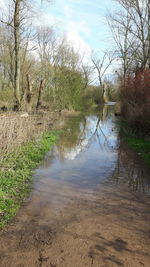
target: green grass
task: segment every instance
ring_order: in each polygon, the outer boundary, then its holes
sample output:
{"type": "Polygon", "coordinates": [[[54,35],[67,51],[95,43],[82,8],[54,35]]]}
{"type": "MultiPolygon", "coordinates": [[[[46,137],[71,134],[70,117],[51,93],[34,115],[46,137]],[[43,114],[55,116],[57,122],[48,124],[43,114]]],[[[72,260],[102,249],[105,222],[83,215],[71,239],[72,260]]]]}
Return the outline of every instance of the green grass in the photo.
{"type": "Polygon", "coordinates": [[[142,137],[142,133],[137,132],[136,130],[129,125],[128,124],[126,121],[122,120],[119,123],[121,129],[121,133],[126,140],[130,147],[134,149],[141,157],[148,166],[150,167],[150,139],[146,138],[143,135],[142,137]]]}
{"type": "Polygon", "coordinates": [[[148,140],[143,139],[131,136],[126,135],[125,137],[127,141],[130,146],[131,147],[140,155],[148,166],[150,166],[150,141],[148,140]]]}
{"type": "Polygon", "coordinates": [[[58,137],[58,132],[56,131],[43,134],[38,140],[31,141],[21,146],[7,156],[7,158],[0,162],[0,228],[3,228],[6,224],[17,212],[19,208],[27,196],[30,190],[31,186],[33,171],[38,165],[42,160],[46,152],[48,152],[56,141],[58,137]]]}

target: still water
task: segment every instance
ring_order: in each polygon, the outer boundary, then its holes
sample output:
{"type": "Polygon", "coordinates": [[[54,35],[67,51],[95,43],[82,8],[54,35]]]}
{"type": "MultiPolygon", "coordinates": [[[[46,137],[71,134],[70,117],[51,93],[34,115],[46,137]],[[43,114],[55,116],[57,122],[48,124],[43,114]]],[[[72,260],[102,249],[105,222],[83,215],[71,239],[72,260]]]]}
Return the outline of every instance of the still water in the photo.
{"type": "Polygon", "coordinates": [[[149,193],[150,189],[150,184],[149,173],[139,156],[130,149],[120,135],[119,125],[119,121],[114,115],[114,109],[113,105],[101,107],[100,111],[94,114],[82,115],[70,119],[66,125],[57,144],[46,156],[41,166],[36,172],[36,178],[46,177],[50,179],[59,180],[73,185],[80,188],[83,187],[96,189],[97,185],[104,183],[110,185],[123,184],[131,188],[131,190],[137,191],[145,193],[149,193]]]}
{"type": "Polygon", "coordinates": [[[150,178],[149,171],[140,158],[133,150],[129,148],[123,139],[120,134],[119,123],[118,119],[114,115],[113,106],[108,105],[100,108],[100,110],[93,114],[86,114],[71,118],[67,122],[57,144],[54,147],[45,157],[39,168],[35,172],[33,179],[32,191],[29,198],[20,210],[12,223],[5,232],[0,235],[0,266],[4,267],[8,266],[13,267],[19,266],[30,267],[34,266],[43,267],[111,267],[124,266],[139,267],[141,266],[150,267],[150,244],[149,240],[150,234],[150,214],[149,210],[150,202],[150,178]]]}

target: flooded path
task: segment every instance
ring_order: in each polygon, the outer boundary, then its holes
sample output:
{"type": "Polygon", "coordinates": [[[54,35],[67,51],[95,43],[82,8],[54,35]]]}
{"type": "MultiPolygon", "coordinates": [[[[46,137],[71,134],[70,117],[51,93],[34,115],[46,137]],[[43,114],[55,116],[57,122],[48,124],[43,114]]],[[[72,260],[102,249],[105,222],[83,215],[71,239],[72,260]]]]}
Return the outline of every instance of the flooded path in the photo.
{"type": "Polygon", "coordinates": [[[105,106],[96,114],[87,115],[76,117],[69,120],[64,131],[57,145],[46,156],[42,164],[36,171],[34,178],[33,188],[30,198],[20,210],[13,221],[0,236],[0,267],[32,266],[69,267],[111,267],[120,266],[131,267],[150,266],[150,176],[149,172],[144,165],[138,155],[128,148],[125,142],[119,135],[119,131],[117,122],[114,116],[113,107],[105,106]]]}

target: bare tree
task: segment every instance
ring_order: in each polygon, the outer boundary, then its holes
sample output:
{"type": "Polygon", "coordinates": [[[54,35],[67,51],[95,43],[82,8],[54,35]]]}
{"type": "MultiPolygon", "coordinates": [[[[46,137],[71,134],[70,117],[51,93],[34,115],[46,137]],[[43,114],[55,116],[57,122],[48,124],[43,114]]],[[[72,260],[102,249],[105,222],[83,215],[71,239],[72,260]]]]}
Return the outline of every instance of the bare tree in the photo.
{"type": "Polygon", "coordinates": [[[121,11],[114,12],[114,14],[109,15],[108,19],[111,30],[113,34],[113,37],[116,43],[119,50],[120,57],[123,61],[123,68],[124,76],[127,72],[135,71],[141,69],[150,68],[150,0],[115,0],[119,5],[121,11]]]}
{"type": "MultiPolygon", "coordinates": [[[[31,13],[31,7],[29,4],[32,2],[29,0],[11,0],[8,8],[9,12],[8,18],[4,19],[1,16],[0,20],[2,23],[8,27],[10,27],[13,34],[13,41],[11,44],[11,50],[8,50],[12,53],[10,55],[12,60],[11,69],[12,71],[14,68],[13,75],[15,77],[12,77],[12,72],[10,72],[11,76],[11,78],[14,90],[14,95],[18,108],[21,108],[21,102],[23,98],[23,87],[25,86],[21,86],[21,77],[23,82],[24,79],[25,81],[26,74],[22,76],[21,69],[21,64],[24,64],[26,58],[28,46],[30,38],[30,34],[32,29],[32,25],[27,25],[28,16],[29,10],[31,13]]],[[[39,0],[39,4],[43,2],[39,0]]],[[[51,2],[52,1],[46,0],[47,2],[51,2]]]]}
{"type": "Polygon", "coordinates": [[[100,58],[95,54],[93,53],[91,58],[94,68],[94,70],[96,70],[98,77],[100,89],[102,90],[102,95],[104,102],[108,102],[107,87],[105,83],[104,82],[104,78],[106,73],[108,69],[111,65],[112,63],[115,59],[115,52],[112,52],[114,53],[108,51],[103,54],[102,58],[100,58]]]}
{"type": "Polygon", "coordinates": [[[114,53],[107,51],[106,51],[101,58],[97,57],[99,56],[93,53],[91,58],[94,68],[97,72],[100,86],[102,86],[103,82],[103,79],[106,73],[106,72],[112,63],[115,59],[115,53],[113,52],[114,53]]]}
{"type": "MultiPolygon", "coordinates": [[[[127,17],[126,15],[125,22],[122,18],[122,23],[124,24],[123,28],[118,22],[117,17],[116,15],[109,15],[108,20],[109,25],[115,42],[117,44],[117,48],[116,53],[117,53],[117,57],[121,59],[123,72],[123,77],[125,78],[130,66],[131,62],[133,59],[131,56],[131,47],[134,47],[134,51],[136,51],[136,47],[134,42],[134,38],[130,38],[130,33],[129,28],[130,30],[131,19],[129,15],[127,10],[127,17]]],[[[118,15],[120,18],[119,14],[118,15]]],[[[133,51],[132,52],[133,54],[133,51]]]]}

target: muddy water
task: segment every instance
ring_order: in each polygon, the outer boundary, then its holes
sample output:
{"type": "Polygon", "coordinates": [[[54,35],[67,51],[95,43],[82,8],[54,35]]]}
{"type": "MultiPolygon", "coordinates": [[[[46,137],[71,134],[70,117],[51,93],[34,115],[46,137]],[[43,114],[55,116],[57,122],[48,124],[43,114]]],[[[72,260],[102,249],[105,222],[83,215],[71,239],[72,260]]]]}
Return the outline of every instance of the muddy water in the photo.
{"type": "Polygon", "coordinates": [[[149,211],[150,201],[150,177],[149,172],[138,156],[127,145],[119,133],[119,127],[112,106],[104,106],[97,114],[83,115],[70,119],[67,124],[58,143],[46,156],[40,167],[35,171],[32,194],[11,224],[1,233],[0,252],[0,266],[30,266],[73,267],[95,266],[104,267],[123,266],[127,267],[150,266],[150,215],[149,211]]]}

